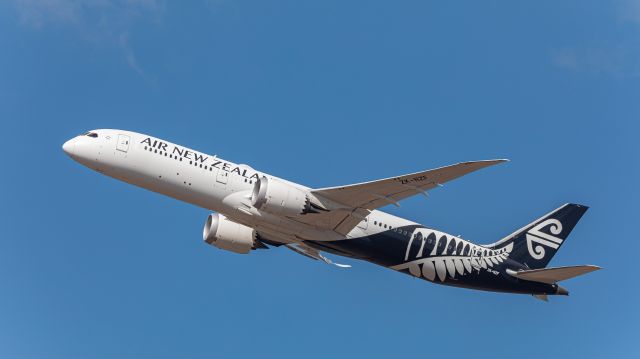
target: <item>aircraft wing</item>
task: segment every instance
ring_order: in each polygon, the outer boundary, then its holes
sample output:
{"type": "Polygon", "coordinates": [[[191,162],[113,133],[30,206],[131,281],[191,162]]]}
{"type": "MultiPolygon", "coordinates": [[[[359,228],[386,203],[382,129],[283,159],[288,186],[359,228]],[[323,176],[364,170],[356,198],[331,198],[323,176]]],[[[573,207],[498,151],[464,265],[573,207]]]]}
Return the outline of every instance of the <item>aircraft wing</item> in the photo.
{"type": "Polygon", "coordinates": [[[483,168],[507,161],[503,159],[491,160],[464,162],[452,165],[390,178],[344,186],[316,189],[311,191],[315,195],[320,196],[345,205],[352,208],[361,208],[372,210],[390,204],[397,204],[401,200],[417,194],[425,194],[430,189],[467,174],[483,168]]]}
{"type": "Polygon", "coordinates": [[[417,194],[422,194],[426,195],[428,190],[467,174],[489,166],[508,161],[503,159],[464,162],[438,168],[385,179],[343,186],[315,189],[310,192],[322,203],[324,198],[334,203],[326,206],[330,211],[308,216],[299,220],[319,227],[330,228],[341,234],[346,234],[365,218],[371,210],[391,204],[398,205],[399,201],[417,194]]]}

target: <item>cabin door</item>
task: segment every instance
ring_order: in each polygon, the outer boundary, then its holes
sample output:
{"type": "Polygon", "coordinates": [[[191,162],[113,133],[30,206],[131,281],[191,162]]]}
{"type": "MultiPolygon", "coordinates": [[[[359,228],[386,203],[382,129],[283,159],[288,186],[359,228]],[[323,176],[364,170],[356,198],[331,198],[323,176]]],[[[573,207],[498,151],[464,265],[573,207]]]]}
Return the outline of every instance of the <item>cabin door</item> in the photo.
{"type": "Polygon", "coordinates": [[[360,229],[365,230],[367,229],[368,225],[368,219],[366,218],[363,220],[357,225],[360,229]]]}
{"type": "Polygon", "coordinates": [[[216,180],[217,182],[221,184],[226,185],[228,180],[229,172],[220,169],[217,171],[216,180]]]}
{"type": "Polygon", "coordinates": [[[121,134],[120,135],[119,133],[117,142],[116,147],[117,150],[122,152],[127,153],[128,151],[130,140],[130,136],[121,134]]]}
{"type": "Polygon", "coordinates": [[[471,263],[472,267],[473,267],[479,271],[482,267],[483,260],[482,255],[482,250],[472,250],[472,258],[471,263]]]}

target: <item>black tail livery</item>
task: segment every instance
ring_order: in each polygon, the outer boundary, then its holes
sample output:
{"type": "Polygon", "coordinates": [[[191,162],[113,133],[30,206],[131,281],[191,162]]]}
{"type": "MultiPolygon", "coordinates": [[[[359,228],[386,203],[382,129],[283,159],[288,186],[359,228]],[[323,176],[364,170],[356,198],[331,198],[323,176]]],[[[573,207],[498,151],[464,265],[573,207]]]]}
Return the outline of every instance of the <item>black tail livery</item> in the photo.
{"type": "Polygon", "coordinates": [[[536,269],[545,268],[549,262],[567,238],[577,223],[589,208],[587,206],[576,204],[566,204],[520,229],[496,243],[489,245],[490,248],[494,249],[513,242],[513,248],[510,258],[522,264],[527,268],[536,269]]]}
{"type": "Polygon", "coordinates": [[[483,246],[422,226],[404,226],[364,237],[342,241],[315,243],[309,243],[323,250],[331,250],[337,253],[371,261],[414,276],[426,279],[435,283],[453,286],[501,292],[529,294],[546,301],[548,295],[568,295],[568,291],[557,283],[601,268],[590,265],[547,268],[548,263],[559,249],[589,207],[576,204],[565,204],[495,243],[483,246]]]}

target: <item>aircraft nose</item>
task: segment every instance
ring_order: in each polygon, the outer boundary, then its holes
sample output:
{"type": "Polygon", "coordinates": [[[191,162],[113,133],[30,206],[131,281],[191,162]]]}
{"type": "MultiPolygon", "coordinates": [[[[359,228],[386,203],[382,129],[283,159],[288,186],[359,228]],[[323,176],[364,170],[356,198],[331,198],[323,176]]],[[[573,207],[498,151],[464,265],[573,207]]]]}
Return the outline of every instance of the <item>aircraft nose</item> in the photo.
{"type": "Polygon", "coordinates": [[[67,141],[62,145],[63,152],[64,151],[67,155],[72,156],[75,148],[75,143],[74,139],[71,139],[67,141]]]}

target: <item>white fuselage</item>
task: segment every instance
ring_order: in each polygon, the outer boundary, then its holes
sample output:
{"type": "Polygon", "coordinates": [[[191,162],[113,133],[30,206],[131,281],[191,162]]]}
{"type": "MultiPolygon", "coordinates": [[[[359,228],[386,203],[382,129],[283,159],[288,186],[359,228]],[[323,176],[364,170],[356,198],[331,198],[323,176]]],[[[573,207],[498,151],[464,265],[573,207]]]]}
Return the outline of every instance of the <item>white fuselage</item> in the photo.
{"type": "Polygon", "coordinates": [[[285,217],[272,215],[257,210],[250,204],[251,194],[255,181],[264,176],[270,179],[276,179],[305,190],[307,187],[257,171],[247,165],[233,163],[212,155],[206,154],[153,137],[129,131],[104,129],[90,132],[96,136],[79,135],[65,143],[63,148],[74,160],[105,175],[223,214],[234,221],[254,228],[270,240],[285,243],[297,241],[301,239],[317,241],[331,241],[374,234],[387,230],[387,226],[395,228],[416,223],[379,211],[373,211],[364,221],[345,236],[330,230],[322,229],[285,217]],[[385,225],[373,225],[373,223],[382,223],[385,225]]]}

